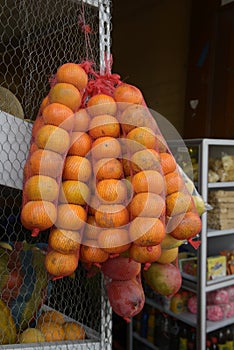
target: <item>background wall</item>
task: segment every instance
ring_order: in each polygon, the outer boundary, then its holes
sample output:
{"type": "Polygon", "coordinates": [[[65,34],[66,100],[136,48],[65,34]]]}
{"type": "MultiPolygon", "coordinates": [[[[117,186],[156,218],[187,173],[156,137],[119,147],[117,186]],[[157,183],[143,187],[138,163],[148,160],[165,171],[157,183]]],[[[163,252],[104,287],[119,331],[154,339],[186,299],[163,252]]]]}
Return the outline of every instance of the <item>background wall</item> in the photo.
{"type": "Polygon", "coordinates": [[[112,20],[113,26],[111,36],[112,36],[113,72],[119,73],[122,79],[139,87],[142,91],[148,107],[160,113],[172,123],[182,136],[183,132],[185,96],[187,69],[187,65],[189,45],[191,0],[149,0],[145,1],[141,0],[112,0],[112,20]]]}

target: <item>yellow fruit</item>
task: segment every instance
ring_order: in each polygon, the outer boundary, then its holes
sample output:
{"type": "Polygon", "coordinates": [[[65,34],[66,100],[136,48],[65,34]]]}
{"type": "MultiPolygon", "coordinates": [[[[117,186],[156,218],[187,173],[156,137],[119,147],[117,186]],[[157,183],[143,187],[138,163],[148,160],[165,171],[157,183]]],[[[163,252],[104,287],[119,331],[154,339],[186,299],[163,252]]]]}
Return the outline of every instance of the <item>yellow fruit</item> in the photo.
{"type": "Polygon", "coordinates": [[[39,329],[33,328],[27,328],[26,330],[22,332],[19,336],[19,343],[30,343],[45,342],[45,338],[41,331],[39,329]]]}
{"type": "Polygon", "coordinates": [[[7,306],[0,298],[0,344],[14,344],[16,341],[16,327],[9,308],[7,306]]]}
{"type": "Polygon", "coordinates": [[[166,235],[161,243],[162,250],[163,249],[170,249],[178,247],[183,244],[184,241],[183,240],[179,240],[173,237],[170,234],[166,234],[166,235]]]}
{"type": "Polygon", "coordinates": [[[66,322],[63,326],[63,328],[65,332],[65,340],[80,340],[85,339],[86,335],[85,330],[83,326],[75,322],[66,322]]]}
{"type": "Polygon", "coordinates": [[[178,247],[174,247],[176,248],[168,249],[163,249],[161,250],[161,254],[159,258],[157,260],[158,263],[165,264],[173,262],[177,257],[178,255],[178,247]]]}
{"type": "Polygon", "coordinates": [[[200,216],[206,211],[205,204],[202,197],[197,195],[193,195],[192,197],[194,201],[195,207],[197,211],[199,216],[200,216]]]}

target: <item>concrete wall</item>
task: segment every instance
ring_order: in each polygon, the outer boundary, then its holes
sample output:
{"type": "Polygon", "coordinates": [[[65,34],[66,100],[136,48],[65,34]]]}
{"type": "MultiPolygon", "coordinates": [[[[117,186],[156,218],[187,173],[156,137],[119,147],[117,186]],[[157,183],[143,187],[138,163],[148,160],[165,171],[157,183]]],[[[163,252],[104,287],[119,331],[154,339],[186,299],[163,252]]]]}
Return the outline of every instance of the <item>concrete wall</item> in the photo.
{"type": "Polygon", "coordinates": [[[143,93],[148,107],[160,113],[172,123],[181,135],[183,134],[184,105],[187,69],[187,63],[189,43],[189,33],[191,0],[112,0],[112,20],[113,26],[111,36],[112,36],[113,72],[119,73],[123,80],[139,87],[143,93]]]}

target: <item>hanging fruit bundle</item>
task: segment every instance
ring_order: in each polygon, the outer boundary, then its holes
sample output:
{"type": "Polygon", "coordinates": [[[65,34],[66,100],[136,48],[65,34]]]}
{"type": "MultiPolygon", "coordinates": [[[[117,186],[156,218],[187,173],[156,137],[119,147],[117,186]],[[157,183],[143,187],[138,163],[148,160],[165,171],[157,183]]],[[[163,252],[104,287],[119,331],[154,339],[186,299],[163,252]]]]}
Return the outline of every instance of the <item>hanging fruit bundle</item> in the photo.
{"type": "MultiPolygon", "coordinates": [[[[166,290],[159,289],[162,294],[171,295],[179,289],[181,280],[178,268],[174,263],[178,255],[178,246],[186,240],[191,242],[201,229],[201,222],[192,197],[187,188],[178,166],[155,120],[147,107],[141,92],[137,87],[122,82],[119,76],[108,71],[102,75],[94,71],[90,62],[80,64],[68,63],[60,66],[52,81],[50,92],[43,102],[33,128],[30,151],[25,167],[25,178],[23,190],[23,203],[21,216],[22,224],[36,235],[38,231],[50,228],[49,247],[45,261],[46,269],[53,278],[63,277],[75,271],[80,260],[86,269],[90,270],[94,266],[100,268],[105,278],[108,297],[115,312],[128,320],[142,309],[144,302],[144,295],[141,283],[141,266],[143,267],[145,280],[153,289],[155,284],[153,280],[156,273],[161,283],[165,282],[167,272],[173,276],[177,276],[179,282],[166,290]],[[133,313],[131,306],[136,305],[133,313]]],[[[174,277],[165,283],[170,284],[174,277]]]]}

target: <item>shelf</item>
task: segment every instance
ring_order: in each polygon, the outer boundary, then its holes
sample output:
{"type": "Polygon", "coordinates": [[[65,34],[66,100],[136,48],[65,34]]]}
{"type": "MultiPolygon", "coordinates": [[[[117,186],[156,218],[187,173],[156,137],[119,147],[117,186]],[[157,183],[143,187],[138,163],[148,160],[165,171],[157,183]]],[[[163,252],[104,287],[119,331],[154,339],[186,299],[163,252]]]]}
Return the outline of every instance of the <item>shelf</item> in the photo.
{"type": "Polygon", "coordinates": [[[146,304],[147,304],[157,309],[162,312],[164,312],[173,317],[193,327],[196,327],[196,315],[193,314],[189,312],[184,312],[180,314],[173,313],[170,309],[165,308],[152,299],[146,298],[146,304]]]}
{"type": "Polygon", "coordinates": [[[158,350],[160,349],[146,339],[138,335],[138,333],[134,332],[133,331],[133,336],[134,338],[148,347],[153,350],[158,350]]]}
{"type": "Polygon", "coordinates": [[[234,285],[234,275],[229,275],[222,277],[218,279],[212,280],[207,281],[207,285],[206,290],[207,292],[215,290],[222,288],[228,287],[229,286],[234,285]]]}
{"type": "Polygon", "coordinates": [[[234,317],[230,318],[226,318],[220,321],[207,321],[207,325],[206,332],[209,333],[219,329],[223,327],[225,327],[234,323],[234,317]]]}
{"type": "Polygon", "coordinates": [[[210,238],[215,237],[219,237],[221,236],[234,234],[234,228],[230,229],[222,230],[217,230],[208,228],[207,231],[207,237],[210,238]]]}
{"type": "Polygon", "coordinates": [[[5,112],[0,111],[0,118],[1,122],[0,131],[0,148],[1,152],[0,171],[0,184],[6,186],[21,190],[23,182],[23,170],[25,162],[26,161],[30,143],[31,135],[32,125],[33,124],[13,116],[5,112]]]}
{"type": "Polygon", "coordinates": [[[208,183],[208,188],[214,189],[217,188],[225,188],[234,187],[234,182],[232,181],[228,182],[220,182],[208,183]]]}

